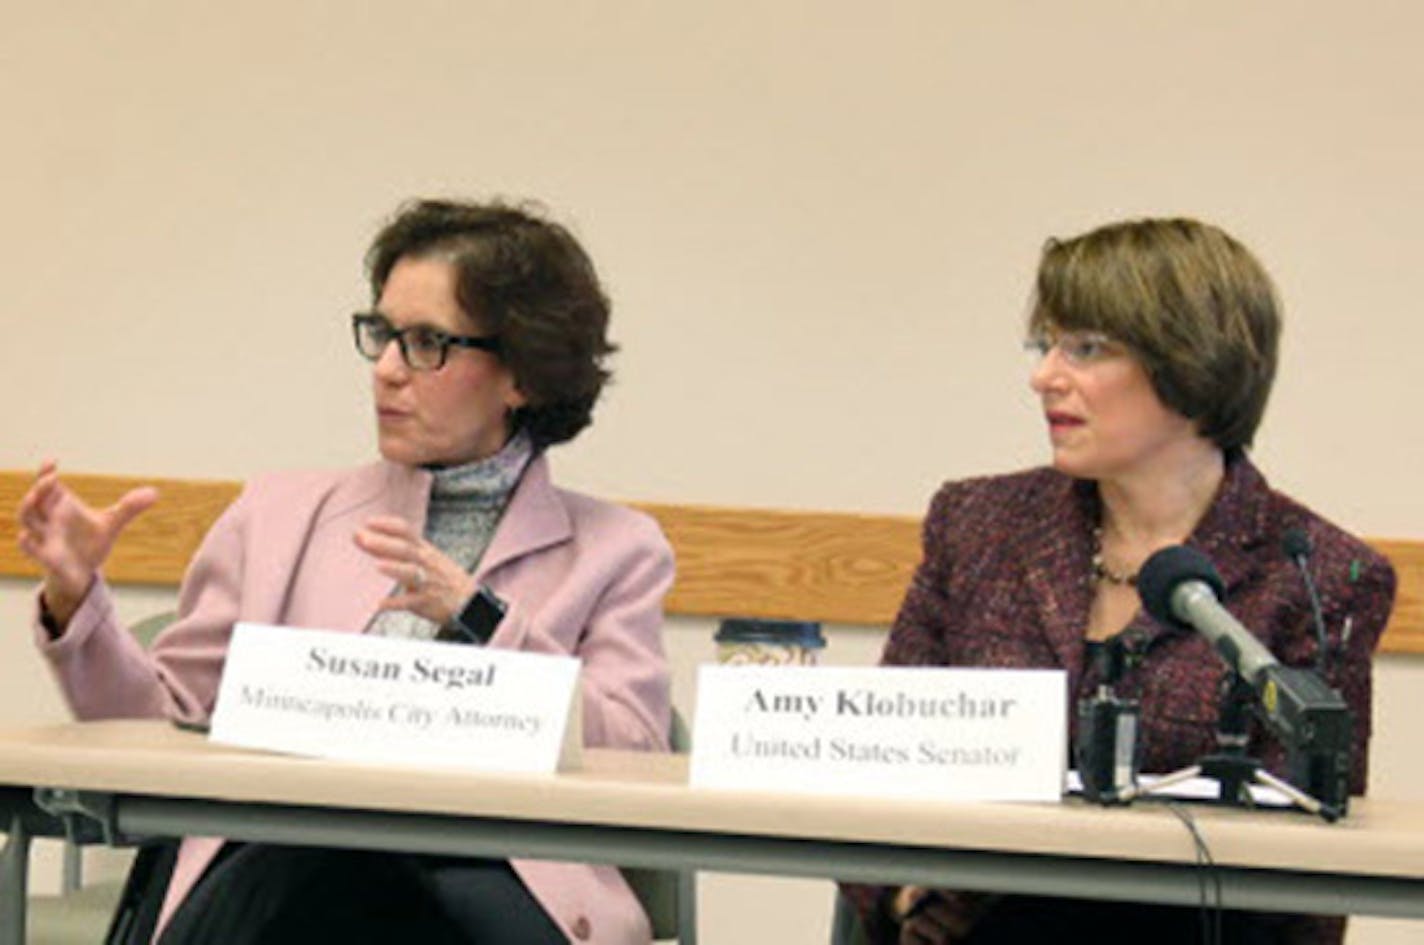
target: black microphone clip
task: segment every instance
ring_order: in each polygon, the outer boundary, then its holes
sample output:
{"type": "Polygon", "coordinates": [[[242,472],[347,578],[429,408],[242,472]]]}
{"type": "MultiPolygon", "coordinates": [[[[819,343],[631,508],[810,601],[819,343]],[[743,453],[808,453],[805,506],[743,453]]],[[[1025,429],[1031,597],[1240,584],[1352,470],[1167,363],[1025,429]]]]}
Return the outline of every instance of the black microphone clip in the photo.
{"type": "Polygon", "coordinates": [[[1136,789],[1140,758],[1140,702],[1119,697],[1113,688],[1133,663],[1134,656],[1122,634],[1105,640],[1096,655],[1100,683],[1096,691],[1078,701],[1078,731],[1075,746],[1075,758],[1085,798],[1105,806],[1124,803],[1127,793],[1136,789]]]}

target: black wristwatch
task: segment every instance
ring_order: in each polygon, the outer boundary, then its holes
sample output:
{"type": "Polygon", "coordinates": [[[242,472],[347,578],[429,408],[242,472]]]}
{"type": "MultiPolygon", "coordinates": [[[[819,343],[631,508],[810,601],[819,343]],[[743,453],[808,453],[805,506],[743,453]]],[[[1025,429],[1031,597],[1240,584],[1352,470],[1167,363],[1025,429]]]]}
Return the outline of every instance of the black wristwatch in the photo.
{"type": "Polygon", "coordinates": [[[507,605],[486,585],[481,584],[477,591],[447,626],[452,640],[480,645],[487,643],[497,629],[507,610],[507,605]]]}

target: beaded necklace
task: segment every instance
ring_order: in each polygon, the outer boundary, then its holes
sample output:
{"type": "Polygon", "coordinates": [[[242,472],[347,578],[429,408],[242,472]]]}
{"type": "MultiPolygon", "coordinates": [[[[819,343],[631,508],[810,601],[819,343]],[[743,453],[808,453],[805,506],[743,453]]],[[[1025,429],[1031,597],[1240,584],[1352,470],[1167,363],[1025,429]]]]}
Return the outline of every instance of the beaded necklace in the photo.
{"type": "Polygon", "coordinates": [[[1100,525],[1093,530],[1094,546],[1090,565],[1093,582],[1105,582],[1113,585],[1135,587],[1138,579],[1138,571],[1134,570],[1126,573],[1113,570],[1107,564],[1104,558],[1102,547],[1102,529],[1100,525]]]}

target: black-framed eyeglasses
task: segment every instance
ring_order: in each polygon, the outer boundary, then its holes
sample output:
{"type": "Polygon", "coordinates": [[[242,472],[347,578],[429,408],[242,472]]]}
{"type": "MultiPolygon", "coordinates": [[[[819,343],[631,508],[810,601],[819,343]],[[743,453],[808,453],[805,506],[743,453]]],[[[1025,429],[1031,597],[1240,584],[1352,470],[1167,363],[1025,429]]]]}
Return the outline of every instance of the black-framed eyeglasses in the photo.
{"type": "Polygon", "coordinates": [[[413,370],[422,371],[439,370],[445,363],[451,346],[483,350],[498,355],[501,349],[499,338],[492,336],[472,336],[451,334],[426,325],[416,325],[401,329],[395,328],[383,315],[373,312],[362,312],[352,315],[352,326],[356,348],[363,357],[372,362],[378,360],[391,342],[396,342],[406,365],[413,370]]]}

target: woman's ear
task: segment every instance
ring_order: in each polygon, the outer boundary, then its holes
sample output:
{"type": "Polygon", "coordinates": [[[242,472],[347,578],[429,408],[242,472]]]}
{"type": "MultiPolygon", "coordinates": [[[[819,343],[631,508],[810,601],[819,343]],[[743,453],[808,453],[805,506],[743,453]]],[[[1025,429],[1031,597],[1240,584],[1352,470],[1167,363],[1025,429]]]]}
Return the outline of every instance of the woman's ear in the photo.
{"type": "Polygon", "coordinates": [[[528,399],[511,376],[508,381],[503,399],[506,409],[511,412],[528,406],[528,399]]]}

